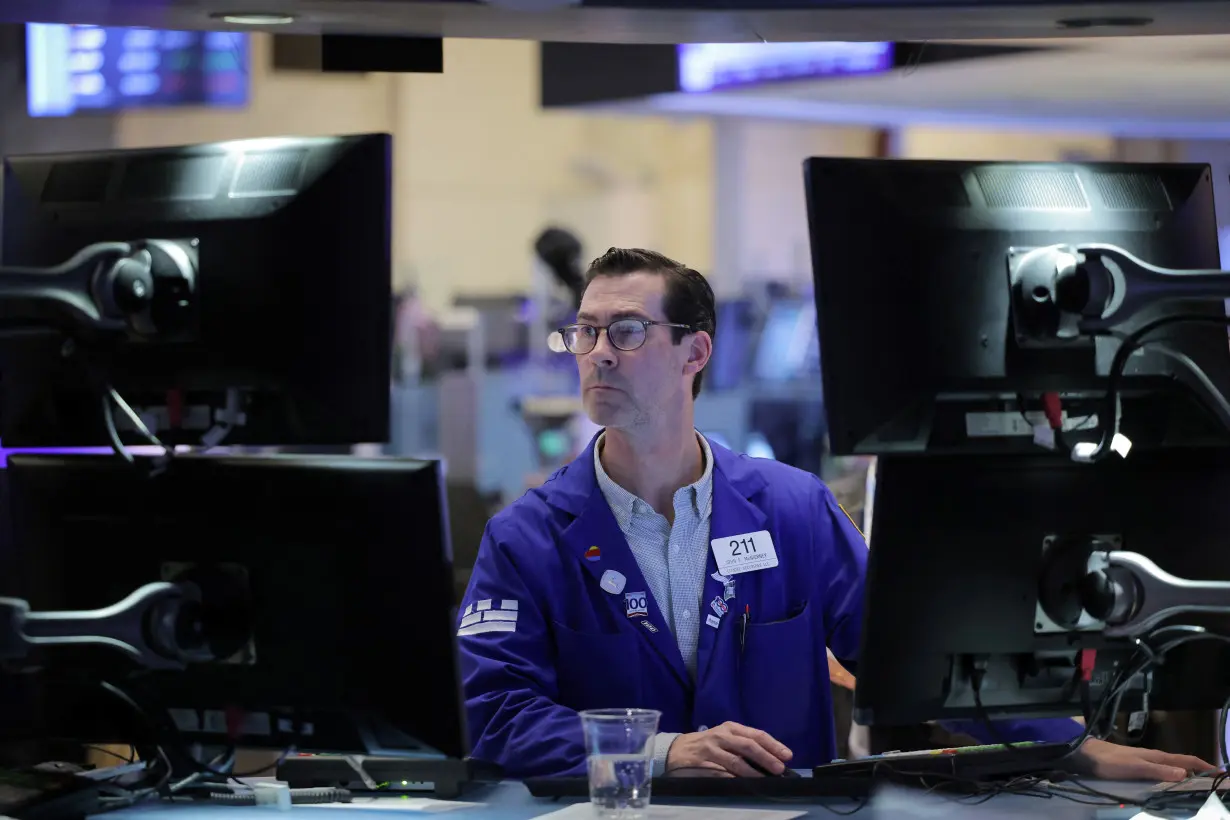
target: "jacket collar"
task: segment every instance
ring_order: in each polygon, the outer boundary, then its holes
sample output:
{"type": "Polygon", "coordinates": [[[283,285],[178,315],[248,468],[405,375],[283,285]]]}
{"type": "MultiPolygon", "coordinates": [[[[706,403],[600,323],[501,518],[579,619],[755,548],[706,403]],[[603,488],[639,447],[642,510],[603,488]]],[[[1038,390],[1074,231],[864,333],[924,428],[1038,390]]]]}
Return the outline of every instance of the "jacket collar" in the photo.
{"type": "MultiPolygon", "coordinates": [[[[557,471],[545,484],[536,491],[547,504],[575,516],[580,516],[588,504],[596,501],[605,504],[605,500],[599,488],[594,463],[595,449],[601,430],[577,458],[557,471]]],[[[706,438],[713,456],[713,477],[715,493],[720,482],[727,484],[733,492],[746,499],[753,497],[767,483],[761,472],[754,469],[754,462],[750,457],[738,454],[706,438]]]]}

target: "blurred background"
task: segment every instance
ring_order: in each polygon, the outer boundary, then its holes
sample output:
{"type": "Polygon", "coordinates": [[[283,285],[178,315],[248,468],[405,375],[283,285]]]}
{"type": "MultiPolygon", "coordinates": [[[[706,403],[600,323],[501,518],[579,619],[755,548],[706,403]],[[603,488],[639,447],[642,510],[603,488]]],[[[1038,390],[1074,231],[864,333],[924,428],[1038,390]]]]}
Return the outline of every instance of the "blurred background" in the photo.
{"type": "MultiPolygon", "coordinates": [[[[547,332],[571,320],[586,263],[613,245],[655,248],[706,273],[719,297],[716,350],[696,411],[700,430],[736,450],[789,463],[825,478],[857,521],[863,513],[871,459],[833,458],[827,452],[801,165],[808,155],[1025,160],[1198,160],[1230,165],[1230,93],[1224,80],[1230,40],[1214,36],[996,43],[819,43],[696,45],[603,45],[445,39],[443,73],[321,72],[311,59],[316,37],[255,32],[182,32],[34,24],[0,27],[0,153],[13,154],[182,144],[264,136],[383,132],[394,135],[395,339],[393,440],[359,447],[362,452],[440,457],[446,461],[459,586],[465,583],[487,517],[572,457],[595,432],[579,411],[573,361],[546,351],[547,332]]],[[[1230,207],[1230,193],[1219,190],[1219,208],[1230,207]]]]}

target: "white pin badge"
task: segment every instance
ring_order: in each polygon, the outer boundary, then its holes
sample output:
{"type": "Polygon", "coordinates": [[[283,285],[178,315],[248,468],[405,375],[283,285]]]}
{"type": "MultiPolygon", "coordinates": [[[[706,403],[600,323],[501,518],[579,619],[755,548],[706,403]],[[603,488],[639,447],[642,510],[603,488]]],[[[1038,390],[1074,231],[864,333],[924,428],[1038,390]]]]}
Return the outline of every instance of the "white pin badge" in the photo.
{"type": "Polygon", "coordinates": [[[606,570],[602,576],[600,582],[601,588],[611,594],[619,594],[624,590],[626,583],[626,579],[624,575],[614,570],[606,570]]]}

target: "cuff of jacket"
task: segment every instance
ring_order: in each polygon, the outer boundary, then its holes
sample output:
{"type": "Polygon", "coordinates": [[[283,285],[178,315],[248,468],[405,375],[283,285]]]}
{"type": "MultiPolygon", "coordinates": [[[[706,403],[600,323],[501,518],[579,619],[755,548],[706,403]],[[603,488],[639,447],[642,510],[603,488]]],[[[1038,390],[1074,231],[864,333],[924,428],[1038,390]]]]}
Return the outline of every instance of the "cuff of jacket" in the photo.
{"type": "Polygon", "coordinates": [[[652,777],[659,777],[665,774],[668,755],[672,744],[680,735],[680,733],[657,733],[654,738],[652,777]]]}

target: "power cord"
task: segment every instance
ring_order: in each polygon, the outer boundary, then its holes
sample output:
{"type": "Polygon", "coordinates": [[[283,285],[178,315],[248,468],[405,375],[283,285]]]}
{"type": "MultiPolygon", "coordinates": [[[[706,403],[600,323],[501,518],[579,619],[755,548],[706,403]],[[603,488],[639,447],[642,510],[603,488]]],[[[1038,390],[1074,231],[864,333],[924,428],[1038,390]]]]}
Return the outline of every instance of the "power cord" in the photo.
{"type": "Polygon", "coordinates": [[[134,458],[121,439],[116,425],[115,408],[117,407],[145,440],[163,450],[163,455],[159,467],[165,467],[165,463],[172,457],[173,453],[146,425],[140,417],[113,387],[107,385],[102,401],[103,415],[107,433],[113,449],[117,455],[130,464],[134,463],[134,458]]]}
{"type": "MultiPolygon", "coordinates": [[[[1157,628],[1145,636],[1134,639],[1136,650],[1115,672],[1090,715],[1086,715],[1085,725],[1081,733],[1068,744],[1070,748],[1062,755],[1046,764],[1058,770],[1078,753],[1087,739],[1094,738],[1103,739],[1108,735],[1125,693],[1133,680],[1161,665],[1167,654],[1180,646],[1197,641],[1214,640],[1230,644],[1230,636],[1212,632],[1196,625],[1170,625],[1157,628]],[[1170,637],[1159,645],[1153,645],[1154,640],[1177,633],[1177,637],[1170,637]]],[[[1007,749],[1021,750],[1002,738],[982,703],[981,691],[985,670],[970,663],[967,670],[979,719],[997,744],[1007,749]]],[[[1222,731],[1222,744],[1226,734],[1222,731]]]]}
{"type": "MultiPolygon", "coordinates": [[[[1104,412],[1107,421],[1102,425],[1102,436],[1087,460],[1096,461],[1108,457],[1115,436],[1120,430],[1121,412],[1120,387],[1129,357],[1137,350],[1159,340],[1146,340],[1146,336],[1161,327],[1174,324],[1208,324],[1220,326],[1230,326],[1230,316],[1217,316],[1197,314],[1177,314],[1159,318],[1146,323],[1136,330],[1124,337],[1112,360],[1109,372],[1104,412]]],[[[1187,359],[1184,363],[1202,383],[1224,404],[1228,401],[1195,363],[1187,359]]]]}
{"type": "Polygon", "coordinates": [[[1019,751],[1017,746],[1003,738],[986,710],[981,697],[981,690],[987,669],[971,659],[967,659],[967,674],[969,675],[975,708],[978,718],[982,722],[994,741],[1008,750],[1019,751]]]}
{"type": "Polygon", "coordinates": [[[137,715],[159,747],[159,752],[170,761],[171,757],[167,750],[173,753],[175,761],[182,763],[193,769],[194,773],[173,785],[172,791],[179,791],[200,781],[206,776],[232,781],[245,786],[241,778],[258,777],[278,767],[297,750],[295,745],[283,750],[274,762],[249,771],[237,772],[233,770],[237,749],[232,743],[224,753],[208,763],[203,762],[191,753],[188,742],[181,735],[178,728],[168,714],[162,722],[158,721],[152,713],[126,691],[106,680],[100,683],[106,691],[122,701],[137,715]]]}
{"type": "MultiPolygon", "coordinates": [[[[119,410],[145,441],[162,449],[163,453],[156,462],[154,472],[158,473],[165,469],[174,455],[174,450],[163,443],[148,427],[140,416],[123,398],[113,386],[107,385],[102,396],[102,406],[104,422],[109,441],[115,453],[130,464],[134,463],[134,457],[123,442],[116,424],[115,408],[119,410]]],[[[202,436],[197,452],[204,452],[219,446],[233,431],[235,427],[243,425],[246,421],[241,392],[236,388],[227,388],[225,395],[225,405],[217,412],[214,423],[202,436]]]]}

